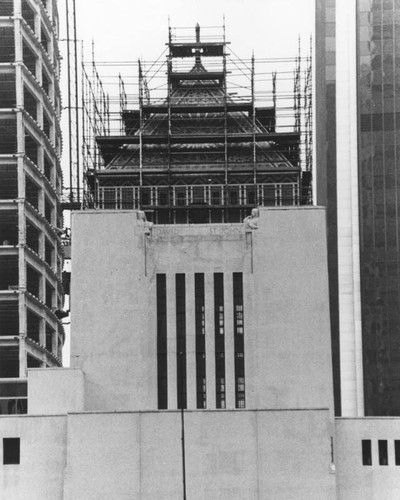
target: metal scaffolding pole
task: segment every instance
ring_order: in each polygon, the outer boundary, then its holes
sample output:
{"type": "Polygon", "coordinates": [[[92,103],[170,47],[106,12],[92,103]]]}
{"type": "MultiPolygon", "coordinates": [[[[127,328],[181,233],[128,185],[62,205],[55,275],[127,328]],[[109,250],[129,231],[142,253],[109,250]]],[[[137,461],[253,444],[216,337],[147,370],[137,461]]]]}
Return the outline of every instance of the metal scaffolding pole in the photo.
{"type": "Polygon", "coordinates": [[[72,121],[71,98],[71,65],[70,42],[70,36],[69,13],[69,0],[66,0],[65,7],[66,5],[66,14],[67,48],[67,75],[68,109],[68,158],[69,180],[69,201],[73,203],[73,192],[72,188],[73,184],[72,165],[72,121]]]}

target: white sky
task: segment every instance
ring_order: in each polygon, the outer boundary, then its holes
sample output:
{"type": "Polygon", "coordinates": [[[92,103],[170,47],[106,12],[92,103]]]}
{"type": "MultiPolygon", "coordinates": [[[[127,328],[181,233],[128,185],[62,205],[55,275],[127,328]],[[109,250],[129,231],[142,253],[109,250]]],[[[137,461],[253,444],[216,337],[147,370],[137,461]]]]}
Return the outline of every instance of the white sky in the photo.
{"type": "MultiPolygon", "coordinates": [[[[225,14],[226,40],[230,42],[233,50],[239,57],[247,59],[251,57],[253,49],[256,58],[296,57],[298,49],[298,39],[300,35],[303,55],[308,54],[310,35],[314,36],[314,0],[172,0],[168,1],[156,0],[143,0],[139,2],[127,0],[76,0],[77,26],[77,38],[83,41],[85,60],[91,60],[92,40],[94,41],[96,61],[135,61],[139,58],[147,61],[156,60],[164,50],[168,37],[168,17],[171,27],[194,27],[198,23],[202,26],[222,26],[225,14]]],[[[61,21],[61,39],[65,37],[65,27],[63,22],[65,14],[65,0],[59,0],[58,4],[61,21]]],[[[65,366],[69,366],[69,326],[66,327],[67,339],[63,356],[65,366]]],[[[66,64],[64,61],[62,78],[65,83],[66,64]]],[[[67,44],[60,42],[60,48],[64,53],[67,44]]],[[[64,165],[67,152],[64,147],[64,165]]],[[[72,0],[68,1],[72,9],[72,0]]],[[[66,98],[64,90],[64,103],[66,98]]]]}
{"type": "MultiPolygon", "coordinates": [[[[283,56],[290,57],[297,52],[297,37],[301,33],[304,44],[308,44],[309,34],[313,31],[314,19],[314,0],[174,0],[167,1],[157,0],[144,0],[137,2],[129,0],[76,0],[78,37],[84,40],[86,54],[91,55],[91,39],[95,41],[96,60],[136,60],[140,57],[146,60],[156,59],[164,49],[168,34],[168,15],[172,27],[193,26],[198,22],[202,26],[221,26],[225,15],[227,39],[232,43],[232,47],[239,56],[248,58],[254,48],[256,58],[283,56]]],[[[64,9],[64,0],[59,0],[59,7],[61,14],[64,9]]]]}

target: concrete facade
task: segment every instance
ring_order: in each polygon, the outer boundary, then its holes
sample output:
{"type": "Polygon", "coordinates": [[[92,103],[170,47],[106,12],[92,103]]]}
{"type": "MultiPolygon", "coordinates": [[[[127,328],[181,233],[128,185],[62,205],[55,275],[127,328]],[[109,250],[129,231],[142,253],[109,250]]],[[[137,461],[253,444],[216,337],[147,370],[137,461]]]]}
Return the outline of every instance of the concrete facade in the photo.
{"type": "Polygon", "coordinates": [[[20,464],[1,465],[2,492],[5,499],[25,498],[50,499],[154,498],[175,499],[183,495],[183,474],[182,431],[184,427],[185,472],[187,499],[258,499],[269,498],[336,499],[336,479],[332,455],[334,432],[330,351],[324,210],[317,208],[291,209],[262,209],[252,227],[248,224],[149,226],[137,211],[82,212],[73,214],[73,278],[72,282],[73,336],[71,369],[29,370],[29,416],[0,417],[1,438],[20,438],[20,464]],[[204,274],[206,363],[206,409],[196,408],[195,304],[194,272],[204,274]],[[160,320],[156,300],[159,274],[166,275],[168,410],[157,410],[157,325],[160,320]],[[236,354],[232,273],[243,274],[244,377],[245,405],[237,410],[235,359],[236,354]],[[185,274],[187,410],[178,410],[177,332],[179,319],[174,311],[180,292],[173,277],[185,274]],[[224,301],[225,409],[216,409],[216,358],[215,273],[223,273],[224,301]],[[31,471],[36,459],[51,480],[31,471]]]}
{"type": "MultiPolygon", "coordinates": [[[[180,413],[176,411],[161,412],[71,413],[67,415],[1,417],[1,437],[19,436],[21,440],[21,464],[0,466],[0,484],[3,500],[103,499],[107,498],[174,499],[182,497],[182,474],[180,413]]],[[[331,470],[330,438],[331,420],[327,410],[293,411],[242,411],[189,411],[185,413],[186,449],[186,475],[187,499],[260,499],[267,498],[336,499],[335,475],[331,470]]]]}
{"type": "MultiPolygon", "coordinates": [[[[156,309],[156,274],[167,274],[168,326],[168,387],[171,394],[169,408],[176,409],[176,340],[174,274],[186,273],[187,338],[188,374],[189,381],[195,363],[193,293],[191,281],[195,272],[205,273],[206,297],[212,297],[212,277],[214,272],[224,273],[225,280],[226,338],[226,386],[227,408],[234,408],[233,367],[232,272],[243,271],[244,291],[246,388],[246,408],[332,408],[330,360],[326,267],[326,248],[324,235],[325,213],[322,209],[308,207],[300,209],[261,209],[257,230],[247,230],[245,224],[232,224],[155,226],[148,230],[133,211],[89,211],[73,214],[74,237],[72,246],[73,276],[79,277],[79,284],[72,282],[72,325],[71,366],[85,372],[85,409],[89,411],[157,409],[156,350],[156,314],[148,314],[156,309]]],[[[211,303],[206,309],[207,381],[208,408],[215,408],[213,384],[215,373],[212,348],[214,341],[213,308],[211,303]]],[[[195,384],[188,386],[189,403],[194,401],[195,384]]]]}
{"type": "Polygon", "coordinates": [[[310,500],[397,499],[400,458],[399,419],[368,418],[334,420],[330,352],[325,211],[317,207],[297,209],[261,209],[257,219],[244,224],[151,226],[135,211],[79,212],[73,217],[73,322],[72,369],[31,369],[28,373],[29,415],[0,416],[0,488],[2,500],[142,499],[174,499],[183,497],[184,476],[187,499],[292,499],[310,500]],[[194,272],[204,274],[204,326],[206,346],[206,408],[199,408],[197,397],[196,317],[194,272]],[[216,330],[214,273],[223,273],[224,303],[225,409],[216,409],[216,330]],[[232,273],[243,273],[244,396],[244,407],[237,408],[235,323],[232,273]],[[158,326],[160,322],[157,278],[165,274],[167,346],[168,409],[158,409],[158,326]],[[185,275],[186,365],[186,410],[178,409],[178,326],[177,301],[183,290],[176,287],[175,274],[185,275]],[[19,438],[19,463],[6,463],[6,438],[19,438]]]}
{"type": "Polygon", "coordinates": [[[395,441],[399,439],[400,418],[370,418],[345,418],[337,419],[336,424],[337,454],[336,460],[337,468],[339,498],[345,500],[394,500],[400,498],[399,469],[400,463],[395,461],[395,441]],[[363,465],[362,458],[362,440],[371,440],[371,465],[363,465]],[[387,442],[387,461],[384,465],[379,463],[379,453],[378,444],[379,440],[387,442]]]}
{"type": "MultiPolygon", "coordinates": [[[[0,416],[1,442],[6,438],[20,437],[20,447],[21,459],[19,464],[0,465],[0,484],[1,498],[5,500],[23,500],[28,498],[34,500],[63,498],[63,489],[65,466],[67,419],[65,415],[38,417],[17,415],[19,416],[0,416]]],[[[0,459],[3,464],[3,445],[0,459]]]]}

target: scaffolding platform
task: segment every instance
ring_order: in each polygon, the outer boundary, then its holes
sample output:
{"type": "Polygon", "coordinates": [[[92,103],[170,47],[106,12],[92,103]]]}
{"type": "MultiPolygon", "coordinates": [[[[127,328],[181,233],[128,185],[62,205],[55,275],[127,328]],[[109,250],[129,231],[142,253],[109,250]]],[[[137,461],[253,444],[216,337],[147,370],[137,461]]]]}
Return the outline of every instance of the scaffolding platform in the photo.
{"type": "Polygon", "coordinates": [[[201,222],[236,222],[243,219],[255,205],[299,205],[311,202],[312,122],[311,55],[304,58],[299,54],[291,60],[243,60],[227,52],[224,26],[213,34],[197,25],[190,34],[180,35],[179,29],[169,29],[166,58],[146,64],[151,69],[145,70],[145,62],[140,60],[128,67],[129,71],[136,70],[137,80],[123,75],[122,68],[116,80],[116,63],[97,65],[94,60],[83,66],[84,148],[83,162],[87,196],[92,206],[103,208],[107,206],[139,208],[149,212],[154,223],[201,222]]]}

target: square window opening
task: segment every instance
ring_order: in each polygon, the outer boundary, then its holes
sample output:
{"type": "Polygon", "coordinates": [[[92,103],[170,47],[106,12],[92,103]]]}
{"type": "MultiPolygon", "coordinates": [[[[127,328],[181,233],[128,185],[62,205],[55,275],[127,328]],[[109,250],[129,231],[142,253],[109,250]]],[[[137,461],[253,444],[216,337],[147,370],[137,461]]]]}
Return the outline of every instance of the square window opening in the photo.
{"type": "Polygon", "coordinates": [[[20,438],[3,438],[3,464],[6,465],[16,464],[20,464],[20,438]]]}

